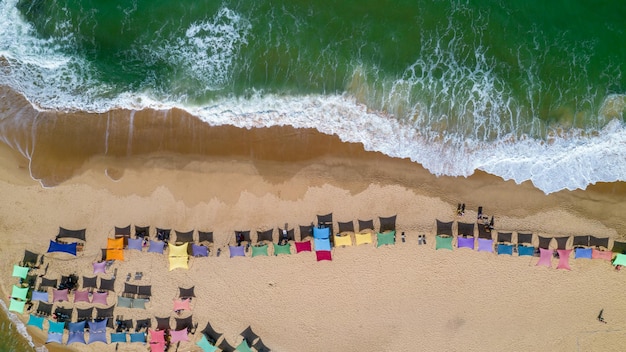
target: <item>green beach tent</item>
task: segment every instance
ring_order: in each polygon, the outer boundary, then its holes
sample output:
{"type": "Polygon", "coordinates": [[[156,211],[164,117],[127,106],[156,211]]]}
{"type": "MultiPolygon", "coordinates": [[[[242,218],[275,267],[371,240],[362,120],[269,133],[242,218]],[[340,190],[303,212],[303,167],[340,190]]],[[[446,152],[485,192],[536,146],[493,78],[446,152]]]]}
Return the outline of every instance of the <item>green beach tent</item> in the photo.
{"type": "Polygon", "coordinates": [[[290,244],[283,245],[279,245],[275,243],[274,244],[274,255],[276,256],[280,254],[291,254],[290,248],[290,244]]]}
{"type": "Polygon", "coordinates": [[[19,287],[13,284],[11,297],[14,298],[18,298],[25,301],[27,299],[27,295],[29,290],[29,287],[19,287]]]}
{"type": "Polygon", "coordinates": [[[268,256],[268,245],[266,244],[259,246],[252,246],[252,257],[261,256],[268,256]]]}
{"type": "Polygon", "coordinates": [[[12,276],[14,277],[18,277],[22,279],[25,279],[27,276],[29,269],[28,267],[23,267],[18,265],[14,265],[13,270],[12,276]]]}
{"type": "Polygon", "coordinates": [[[617,254],[613,262],[614,267],[615,266],[619,265],[626,266],[626,254],[617,254]]]}
{"type": "Polygon", "coordinates": [[[395,231],[388,231],[390,232],[378,233],[377,234],[377,247],[379,247],[385,245],[394,245],[395,243],[395,231]]]}
{"type": "Polygon", "coordinates": [[[436,249],[447,249],[452,250],[453,248],[452,243],[453,237],[444,237],[437,235],[436,238],[436,249]]]}
{"type": "Polygon", "coordinates": [[[17,313],[23,314],[26,301],[23,301],[12,298],[10,303],[9,310],[17,313]]]}
{"type": "Polygon", "coordinates": [[[196,341],[196,345],[200,347],[204,352],[214,352],[218,350],[217,348],[210,344],[205,335],[203,334],[201,339],[197,342],[196,341]]]}
{"type": "Polygon", "coordinates": [[[249,346],[248,345],[245,339],[236,347],[236,351],[241,352],[253,352],[249,346]]]}

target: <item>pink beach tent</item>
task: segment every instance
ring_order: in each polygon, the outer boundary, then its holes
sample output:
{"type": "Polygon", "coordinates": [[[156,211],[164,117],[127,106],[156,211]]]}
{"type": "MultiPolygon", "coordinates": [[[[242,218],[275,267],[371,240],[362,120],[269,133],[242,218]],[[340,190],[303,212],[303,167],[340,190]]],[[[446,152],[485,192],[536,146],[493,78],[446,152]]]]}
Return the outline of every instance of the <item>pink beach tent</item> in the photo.
{"type": "Polygon", "coordinates": [[[610,251],[604,251],[598,250],[594,248],[592,251],[592,259],[600,259],[607,260],[611,261],[612,259],[613,253],[610,251]]]}
{"type": "Polygon", "coordinates": [[[553,254],[553,250],[548,249],[540,248],[540,258],[536,265],[537,266],[544,266],[551,267],[551,261],[553,254]]]}
{"type": "Polygon", "coordinates": [[[101,262],[93,263],[93,273],[95,274],[102,273],[106,273],[105,266],[106,268],[106,262],[102,261],[104,262],[101,262]]]}
{"type": "Polygon", "coordinates": [[[149,329],[150,343],[150,344],[165,343],[165,330],[155,330],[149,329]]]}
{"type": "Polygon", "coordinates": [[[332,258],[331,251],[316,251],[316,255],[317,259],[318,262],[324,260],[332,261],[332,258]]]}
{"type": "Polygon", "coordinates": [[[309,241],[297,242],[295,242],[296,252],[297,253],[304,252],[306,251],[311,252],[312,250],[311,243],[310,239],[309,241]]]}
{"type": "Polygon", "coordinates": [[[561,249],[557,250],[559,257],[559,262],[557,268],[558,269],[572,270],[571,269],[569,263],[569,258],[572,251],[571,249],[563,250],[564,249],[561,249]]]}
{"type": "Polygon", "coordinates": [[[102,292],[94,292],[93,295],[92,299],[92,303],[97,304],[107,305],[107,302],[108,292],[106,291],[102,292]]]}
{"type": "Polygon", "coordinates": [[[177,299],[174,301],[174,305],[173,310],[176,311],[180,311],[185,310],[189,311],[191,310],[190,305],[190,299],[177,299]]]}
{"type": "Polygon", "coordinates": [[[151,341],[150,346],[150,351],[153,352],[165,352],[165,342],[152,343],[151,341]]]}
{"type": "Polygon", "coordinates": [[[89,299],[89,294],[88,290],[76,290],[74,294],[74,303],[81,302],[90,302],[89,299]]]}
{"type": "Polygon", "coordinates": [[[170,335],[171,339],[170,341],[172,344],[175,343],[182,341],[189,341],[188,334],[188,330],[186,329],[182,329],[177,331],[173,330],[170,331],[170,335]]]}
{"type": "Polygon", "coordinates": [[[59,290],[57,289],[53,289],[53,302],[64,301],[69,301],[68,296],[68,289],[59,290]]]}

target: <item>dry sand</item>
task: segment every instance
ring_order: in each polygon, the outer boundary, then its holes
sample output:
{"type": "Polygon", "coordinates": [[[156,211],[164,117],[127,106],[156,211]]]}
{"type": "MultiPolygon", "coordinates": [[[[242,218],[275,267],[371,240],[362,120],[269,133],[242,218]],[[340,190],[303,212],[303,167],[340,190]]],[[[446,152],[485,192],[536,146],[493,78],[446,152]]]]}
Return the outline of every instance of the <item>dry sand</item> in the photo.
{"type": "MultiPolygon", "coordinates": [[[[479,205],[496,218],[497,231],[524,230],[547,236],[588,234],[623,239],[625,226],[619,209],[624,209],[626,187],[621,183],[592,186],[588,191],[562,192],[546,196],[528,184],[517,185],[482,173],[466,178],[434,177],[414,163],[365,152],[358,146],[341,144],[333,137],[315,135],[351,152],[309,158],[290,155],[261,159],[217,155],[197,157],[163,153],[125,158],[92,157],[74,177],[53,188],[43,188],[29,177],[27,162],[3,148],[0,154],[0,224],[4,238],[0,247],[1,287],[6,298],[14,281],[8,268],[20,261],[25,249],[44,253],[60,227],[87,229],[87,246],[76,259],[62,254],[46,255],[50,277],[73,273],[92,276],[92,266],[116,226],[132,225],[214,231],[216,246],[224,248],[221,257],[191,258],[189,270],[168,271],[167,257],[127,250],[125,262],[116,262],[105,277],[118,268],[117,293],[122,291],[126,273],[144,272],[143,280],[134,283],[152,285],[154,296],[145,311],[119,308],[115,312],[129,318],[175,315],[171,307],[179,286],[195,286],[192,314],[199,327],[191,343],[181,344],[178,351],[200,351],[194,344],[207,321],[234,346],[242,340],[238,334],[249,325],[273,351],[413,351],[417,350],[510,351],[621,351],[626,333],[625,272],[616,272],[606,260],[571,260],[572,272],[534,266],[538,258],[501,256],[468,250],[435,251],[435,219],[473,221],[479,205]],[[407,232],[407,242],[379,248],[369,245],[333,249],[333,262],[316,262],[314,252],[275,257],[229,258],[226,246],[234,241],[233,230],[263,230],[289,223],[289,227],[310,224],[318,214],[333,213],[335,222],[397,215],[397,230],[407,232]],[[468,211],[464,217],[455,216],[456,202],[466,202],[468,211]],[[417,234],[428,234],[428,245],[418,245],[417,234]],[[608,324],[600,324],[595,318],[602,308],[608,324]]],[[[114,351],[115,345],[70,346],[79,350],[114,351]]],[[[147,350],[144,346],[119,345],[119,351],[147,350]]],[[[290,128],[275,128],[271,134],[294,134],[290,128]]]]}

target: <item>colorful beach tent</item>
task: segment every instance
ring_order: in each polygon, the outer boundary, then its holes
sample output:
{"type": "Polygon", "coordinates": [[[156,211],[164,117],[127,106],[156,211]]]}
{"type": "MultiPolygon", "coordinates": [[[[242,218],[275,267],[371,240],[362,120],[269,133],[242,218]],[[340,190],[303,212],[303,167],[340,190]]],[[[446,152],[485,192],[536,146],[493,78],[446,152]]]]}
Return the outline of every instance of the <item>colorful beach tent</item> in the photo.
{"type": "Polygon", "coordinates": [[[102,292],[94,292],[92,296],[92,303],[95,304],[107,305],[108,291],[104,291],[102,292]]]}
{"type": "Polygon", "coordinates": [[[334,243],[335,247],[340,246],[352,246],[352,239],[350,235],[351,234],[347,234],[343,233],[345,234],[336,234],[334,237],[334,243]]]}
{"type": "Polygon", "coordinates": [[[394,245],[395,243],[395,231],[389,231],[381,233],[377,233],[377,247],[380,247],[384,245],[394,245]]]}
{"type": "Polygon", "coordinates": [[[188,243],[184,243],[180,245],[175,245],[171,244],[168,246],[169,250],[169,254],[168,256],[170,265],[169,270],[171,271],[178,268],[188,269],[188,243]]]}
{"type": "Polygon", "coordinates": [[[175,269],[187,269],[189,268],[188,263],[188,257],[170,257],[168,258],[169,262],[169,271],[171,271],[175,269]]]}
{"type": "Polygon", "coordinates": [[[124,261],[124,255],[123,251],[124,247],[124,238],[120,237],[121,238],[107,238],[107,242],[106,261],[113,260],[117,260],[124,261]]]}
{"type": "Polygon", "coordinates": [[[571,268],[569,264],[569,257],[572,250],[570,249],[564,250],[566,249],[558,249],[557,252],[559,256],[559,262],[556,269],[560,269],[571,270],[571,268]]]}
{"type": "Polygon", "coordinates": [[[236,351],[239,352],[253,352],[248,344],[245,339],[236,347],[236,351]]]}
{"type": "Polygon", "coordinates": [[[102,273],[106,273],[106,262],[104,261],[100,261],[102,262],[96,262],[92,263],[93,269],[93,273],[95,274],[102,273]]]}
{"type": "Polygon", "coordinates": [[[437,235],[436,238],[436,248],[437,250],[442,249],[447,249],[452,250],[453,248],[452,244],[453,238],[454,237],[448,236],[443,236],[437,235]]]}
{"type": "Polygon", "coordinates": [[[196,344],[198,346],[205,352],[214,352],[218,350],[218,349],[211,344],[207,339],[207,337],[203,334],[201,338],[196,344]]]}
{"type": "Polygon", "coordinates": [[[609,251],[602,251],[595,248],[593,248],[592,251],[592,259],[611,260],[612,260],[612,258],[613,252],[609,251]]]}
{"type": "Polygon", "coordinates": [[[62,344],[63,333],[53,333],[49,331],[48,334],[47,341],[46,339],[46,344],[49,343],[57,343],[62,344]]]}
{"type": "Polygon", "coordinates": [[[171,344],[183,341],[189,341],[188,335],[188,331],[187,329],[184,329],[180,330],[170,330],[170,340],[171,344]]]}
{"type": "Polygon", "coordinates": [[[531,246],[518,246],[518,255],[521,256],[534,256],[535,250],[535,248],[531,246]]]}
{"type": "Polygon", "coordinates": [[[135,238],[135,239],[130,238],[129,240],[128,238],[128,249],[142,251],[143,245],[143,239],[139,238],[135,238]]]}
{"type": "Polygon", "coordinates": [[[464,237],[460,236],[458,237],[457,238],[457,247],[460,248],[469,248],[473,250],[474,248],[474,237],[464,237]]]}
{"type": "Polygon", "coordinates": [[[23,267],[18,265],[14,265],[12,275],[14,277],[18,277],[22,279],[26,279],[27,275],[28,275],[29,269],[28,267],[23,267]]]}
{"type": "Polygon", "coordinates": [[[187,257],[188,255],[188,251],[187,253],[188,247],[188,243],[184,243],[180,245],[173,245],[171,244],[168,246],[169,250],[169,256],[172,257],[187,257]]]}
{"type": "Polygon", "coordinates": [[[315,227],[313,229],[313,237],[316,239],[326,239],[330,237],[330,228],[326,227],[323,228],[315,227]]]}
{"type": "Polygon", "coordinates": [[[53,302],[64,301],[69,301],[68,294],[68,289],[59,290],[57,289],[53,289],[53,302]]]}
{"type": "Polygon", "coordinates": [[[18,298],[22,300],[26,300],[28,295],[29,287],[21,287],[14,285],[12,286],[12,290],[11,297],[14,298],[18,298]]]}
{"type": "Polygon", "coordinates": [[[328,250],[328,251],[321,250],[317,251],[316,249],[316,254],[317,260],[318,262],[324,260],[326,260],[331,261],[332,259],[331,251],[328,250]]]}
{"type": "Polygon", "coordinates": [[[208,257],[209,255],[208,247],[207,247],[203,245],[198,245],[194,243],[192,245],[192,255],[195,257],[208,257]]]}
{"type": "Polygon", "coordinates": [[[50,320],[48,320],[48,327],[49,325],[48,332],[51,333],[56,333],[63,334],[63,333],[65,329],[65,323],[63,322],[57,322],[50,320]]]}
{"type": "Polygon", "coordinates": [[[275,243],[273,243],[274,255],[276,256],[282,254],[291,254],[290,248],[290,244],[288,243],[284,245],[280,245],[275,243]]]}
{"type": "Polygon", "coordinates": [[[298,253],[306,251],[310,252],[312,249],[311,245],[311,241],[309,240],[310,241],[296,242],[295,243],[296,253],[298,253]]]}
{"type": "Polygon", "coordinates": [[[89,337],[88,344],[91,344],[97,342],[107,343],[106,335],[106,331],[108,320],[107,318],[99,321],[88,321],[89,331],[89,337]]]}
{"type": "Polygon", "coordinates": [[[164,242],[162,241],[158,241],[150,240],[149,244],[148,253],[156,253],[163,254],[164,250],[164,242]]]}
{"type": "Polygon", "coordinates": [[[41,330],[43,330],[43,327],[44,317],[37,316],[32,314],[30,314],[29,317],[29,319],[27,323],[27,326],[33,326],[41,330]]]}
{"type": "Polygon", "coordinates": [[[575,259],[582,259],[580,258],[587,259],[592,259],[592,248],[575,248],[575,259]]]}
{"type": "Polygon", "coordinates": [[[492,239],[478,238],[478,251],[481,252],[489,252],[493,253],[493,241],[492,239]]]}
{"type": "Polygon", "coordinates": [[[266,244],[262,244],[264,245],[255,245],[251,247],[252,249],[252,257],[263,256],[268,256],[268,245],[266,244]]]}
{"type": "Polygon", "coordinates": [[[229,246],[230,258],[241,256],[241,257],[245,257],[245,247],[243,246],[229,246]]]}
{"type": "Polygon", "coordinates": [[[76,290],[74,293],[74,303],[83,302],[90,302],[89,291],[87,290],[76,290]]]}
{"type": "Polygon", "coordinates": [[[146,336],[145,332],[134,332],[136,333],[131,333],[129,334],[131,343],[146,343],[146,336]]]}
{"type": "Polygon", "coordinates": [[[330,251],[331,247],[330,242],[328,238],[314,238],[315,251],[330,251]]]}
{"type": "Polygon", "coordinates": [[[363,244],[370,244],[373,242],[372,239],[372,234],[369,232],[365,232],[363,233],[356,233],[355,236],[355,241],[357,246],[363,244]]]}
{"type": "Polygon", "coordinates": [[[73,230],[66,229],[62,227],[59,227],[59,231],[56,237],[56,239],[63,238],[71,238],[86,241],[86,237],[85,235],[86,231],[85,229],[73,230]]]}
{"type": "Polygon", "coordinates": [[[542,248],[540,248],[540,258],[536,265],[537,266],[544,266],[551,267],[551,261],[553,254],[553,250],[542,248]]]}
{"type": "Polygon", "coordinates": [[[23,314],[26,301],[11,298],[9,307],[9,311],[15,312],[21,314],[23,314]]]}
{"type": "Polygon", "coordinates": [[[437,219],[436,221],[437,225],[437,235],[444,235],[453,236],[452,231],[452,229],[453,221],[449,222],[443,222],[437,219]]]}
{"type": "Polygon", "coordinates": [[[619,253],[619,255],[618,253],[613,261],[613,265],[615,266],[619,265],[624,266],[626,266],[626,254],[623,254],[619,253]]]}
{"type": "Polygon", "coordinates": [[[111,343],[126,343],[128,334],[126,333],[110,333],[110,339],[111,343]]]}
{"type": "Polygon", "coordinates": [[[183,310],[189,311],[191,310],[190,305],[190,299],[175,299],[173,305],[173,311],[177,312],[180,311],[185,311],[183,310]]]}
{"type": "Polygon", "coordinates": [[[34,301],[42,301],[47,303],[48,301],[48,292],[46,291],[33,291],[32,294],[31,300],[34,301]]]}
{"type": "Polygon", "coordinates": [[[74,343],[79,343],[86,344],[84,333],[85,333],[85,328],[86,322],[82,321],[80,322],[70,322],[66,325],[68,325],[69,335],[67,343],[68,345],[74,343]]]}
{"type": "Polygon", "coordinates": [[[513,245],[508,244],[504,244],[500,243],[497,247],[497,254],[502,255],[512,255],[513,253],[513,245]]]}
{"type": "Polygon", "coordinates": [[[157,343],[165,343],[165,330],[154,330],[150,329],[148,330],[149,334],[150,344],[157,343]]]}
{"type": "Polygon", "coordinates": [[[59,252],[67,253],[76,256],[77,250],[77,243],[64,244],[60,243],[50,240],[49,247],[47,251],[47,253],[59,252]]]}

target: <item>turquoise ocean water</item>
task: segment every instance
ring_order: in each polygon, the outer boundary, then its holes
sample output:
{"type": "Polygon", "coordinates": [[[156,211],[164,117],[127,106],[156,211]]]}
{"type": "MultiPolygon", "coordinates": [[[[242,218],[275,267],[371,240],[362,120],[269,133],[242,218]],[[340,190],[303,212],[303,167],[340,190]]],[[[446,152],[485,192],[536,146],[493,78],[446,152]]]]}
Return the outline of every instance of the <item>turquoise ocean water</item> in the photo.
{"type": "Polygon", "coordinates": [[[243,127],[289,125],[338,134],[343,141],[362,142],[367,149],[419,162],[434,174],[466,176],[479,169],[518,182],[530,180],[545,193],[585,187],[596,182],[626,180],[626,2],[599,0],[509,1],[501,0],[445,1],[363,0],[315,1],[259,0],[251,1],[77,0],[0,0],[0,84],[20,93],[39,109],[103,112],[123,108],[181,108],[214,125],[228,124],[243,127]]]}

